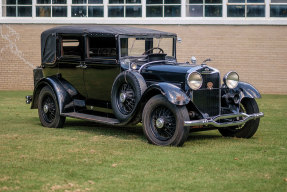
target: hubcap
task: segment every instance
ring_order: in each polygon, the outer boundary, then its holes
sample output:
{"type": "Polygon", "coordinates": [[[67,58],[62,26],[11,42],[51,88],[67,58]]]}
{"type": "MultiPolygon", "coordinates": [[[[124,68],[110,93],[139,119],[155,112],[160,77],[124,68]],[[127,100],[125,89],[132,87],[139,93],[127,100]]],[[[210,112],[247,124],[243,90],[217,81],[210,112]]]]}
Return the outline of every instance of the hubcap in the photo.
{"type": "Polygon", "coordinates": [[[119,110],[122,114],[127,115],[131,113],[134,109],[136,104],[136,95],[134,90],[131,84],[127,83],[125,83],[120,86],[117,95],[116,99],[117,97],[116,103],[117,101],[117,106],[119,110]]]}
{"type": "Polygon", "coordinates": [[[165,141],[172,138],[175,132],[176,128],[176,117],[174,113],[167,107],[163,105],[159,105],[152,111],[151,116],[151,123],[150,121],[151,128],[153,133],[156,138],[162,141],[165,141]]]}
{"type": "Polygon", "coordinates": [[[127,95],[126,97],[126,93],[122,93],[124,92],[120,93],[120,102],[123,103],[125,102],[127,95]]]}
{"type": "Polygon", "coordinates": [[[158,118],[156,121],[156,127],[160,129],[163,128],[164,124],[164,119],[162,118],[158,118]]]}
{"type": "Polygon", "coordinates": [[[48,113],[49,109],[48,105],[45,104],[43,107],[43,109],[44,113],[48,113]]]}

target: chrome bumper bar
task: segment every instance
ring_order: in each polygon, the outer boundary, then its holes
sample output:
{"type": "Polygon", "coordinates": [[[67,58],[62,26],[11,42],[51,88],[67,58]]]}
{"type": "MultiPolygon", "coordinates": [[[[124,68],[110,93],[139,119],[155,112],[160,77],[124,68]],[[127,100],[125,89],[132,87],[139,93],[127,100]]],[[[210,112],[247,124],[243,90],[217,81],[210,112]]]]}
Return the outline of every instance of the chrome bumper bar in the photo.
{"type": "Polygon", "coordinates": [[[248,114],[244,113],[234,114],[228,114],[220,115],[204,119],[188,121],[184,121],[184,126],[208,126],[210,125],[214,127],[219,127],[219,128],[223,127],[236,126],[241,125],[251,120],[256,119],[262,117],[264,117],[264,115],[261,111],[260,113],[248,114]],[[237,117],[242,117],[242,119],[241,120],[237,120],[230,122],[222,122],[224,123],[217,122],[220,120],[234,118],[239,118],[237,117]]]}

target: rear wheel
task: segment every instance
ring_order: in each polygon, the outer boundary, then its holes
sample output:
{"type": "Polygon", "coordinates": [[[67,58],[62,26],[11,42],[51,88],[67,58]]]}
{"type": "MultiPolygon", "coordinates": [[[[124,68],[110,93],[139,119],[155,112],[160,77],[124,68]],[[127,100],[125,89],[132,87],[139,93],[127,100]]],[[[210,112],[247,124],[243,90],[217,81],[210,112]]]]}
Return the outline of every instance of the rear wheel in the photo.
{"type": "MultiPolygon", "coordinates": [[[[250,138],[254,135],[257,130],[259,125],[260,120],[259,118],[257,119],[248,121],[243,125],[239,126],[235,126],[222,129],[219,129],[219,132],[223,135],[221,136],[231,137],[246,138],[250,138]]],[[[258,113],[259,111],[259,109],[255,99],[251,98],[245,98],[241,101],[240,106],[240,112],[243,112],[249,114],[258,113]]]]}
{"type": "Polygon", "coordinates": [[[49,86],[45,86],[41,91],[39,95],[38,104],[38,112],[41,124],[46,127],[50,127],[59,128],[63,127],[65,121],[65,117],[61,116],[60,117],[60,113],[58,103],[55,95],[51,88],[49,86]]]}
{"type": "Polygon", "coordinates": [[[146,136],[149,142],[156,145],[169,146],[167,145],[179,146],[183,145],[188,136],[189,132],[189,127],[184,127],[184,121],[189,120],[189,116],[187,110],[185,106],[177,106],[169,102],[166,98],[161,95],[156,95],[149,100],[146,104],[143,111],[142,117],[143,129],[146,136]]]}

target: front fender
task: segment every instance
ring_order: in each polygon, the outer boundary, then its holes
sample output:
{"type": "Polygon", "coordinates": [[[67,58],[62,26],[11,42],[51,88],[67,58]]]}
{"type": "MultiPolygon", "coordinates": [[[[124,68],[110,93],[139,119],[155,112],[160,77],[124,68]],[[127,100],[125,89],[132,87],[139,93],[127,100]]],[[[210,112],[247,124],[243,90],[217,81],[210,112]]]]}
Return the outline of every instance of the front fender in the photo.
{"type": "Polygon", "coordinates": [[[240,92],[240,100],[244,98],[261,98],[261,94],[259,92],[255,87],[248,83],[244,82],[239,82],[237,87],[235,89],[240,92]]]}
{"type": "Polygon", "coordinates": [[[149,86],[148,88],[145,92],[143,96],[144,97],[146,96],[144,95],[149,95],[151,92],[158,91],[164,96],[168,99],[168,101],[176,105],[185,105],[189,103],[190,102],[190,98],[178,87],[170,83],[159,83],[149,86]]]}
{"type": "Polygon", "coordinates": [[[65,85],[65,81],[64,84],[57,78],[53,76],[51,77],[43,78],[36,84],[33,95],[33,99],[32,103],[31,108],[37,108],[38,106],[38,97],[41,90],[44,86],[50,86],[53,91],[55,94],[56,95],[59,107],[60,113],[63,113],[64,111],[64,106],[65,106],[72,101],[72,99],[71,95],[74,95],[76,91],[70,88],[68,91],[64,88],[68,88],[65,85]],[[69,94],[68,92],[69,90],[69,94]]]}

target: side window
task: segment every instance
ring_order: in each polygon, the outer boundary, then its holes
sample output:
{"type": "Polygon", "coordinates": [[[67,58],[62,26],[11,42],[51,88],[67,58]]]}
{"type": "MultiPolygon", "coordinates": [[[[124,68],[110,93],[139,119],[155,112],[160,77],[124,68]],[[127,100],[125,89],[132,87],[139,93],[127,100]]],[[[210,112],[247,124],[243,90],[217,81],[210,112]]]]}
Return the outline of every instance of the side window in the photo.
{"type": "Polygon", "coordinates": [[[116,59],[117,52],[116,51],[116,39],[113,37],[89,37],[88,40],[88,46],[87,57],[90,58],[105,58],[116,59]]]}
{"type": "Polygon", "coordinates": [[[69,37],[62,37],[61,50],[61,56],[65,58],[69,58],[80,59],[83,54],[83,49],[81,44],[81,38],[69,37]]]}

